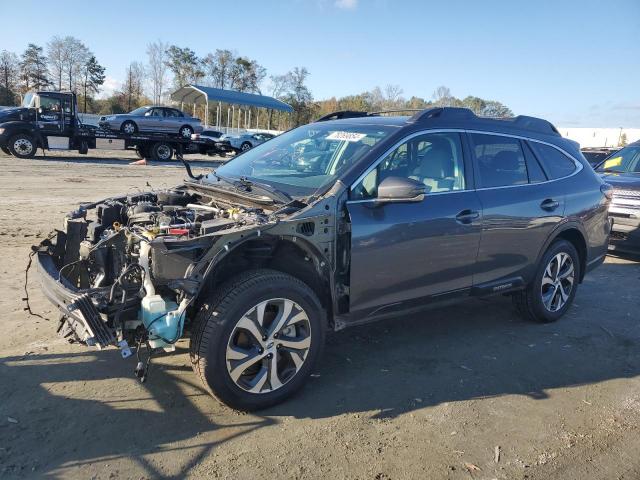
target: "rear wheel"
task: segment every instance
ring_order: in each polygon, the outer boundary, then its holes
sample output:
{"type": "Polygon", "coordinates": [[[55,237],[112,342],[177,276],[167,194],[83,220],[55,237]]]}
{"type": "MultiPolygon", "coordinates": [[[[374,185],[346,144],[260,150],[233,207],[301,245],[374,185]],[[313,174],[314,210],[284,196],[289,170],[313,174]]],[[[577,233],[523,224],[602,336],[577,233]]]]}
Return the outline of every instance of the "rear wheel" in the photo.
{"type": "Polygon", "coordinates": [[[548,249],[540,262],[536,276],[526,290],[514,294],[513,299],[517,310],[526,319],[544,323],[556,321],[565,314],[574,300],[580,276],[580,261],[576,248],[569,242],[565,240],[556,240],[548,249]]]}
{"type": "Polygon", "coordinates": [[[128,120],[124,122],[123,122],[120,129],[123,133],[130,135],[132,135],[138,132],[138,128],[136,124],[132,121],[128,120]]]}
{"type": "Polygon", "coordinates": [[[153,160],[163,161],[167,161],[171,159],[173,155],[173,150],[172,146],[167,143],[161,142],[156,142],[151,148],[150,154],[150,158],[153,160]]]}
{"type": "Polygon", "coordinates": [[[244,152],[250,150],[252,147],[251,143],[247,142],[243,142],[241,146],[241,151],[244,152]]]}
{"type": "Polygon", "coordinates": [[[225,284],[206,300],[197,316],[190,346],[190,352],[193,368],[207,389],[218,399],[231,407],[243,410],[257,410],[281,402],[290,396],[303,385],[312,371],[320,355],[324,341],[325,318],[323,309],[316,295],[306,284],[287,274],[271,270],[258,270],[242,274],[225,284]]]}
{"type": "Polygon", "coordinates": [[[8,147],[12,155],[19,158],[26,159],[33,158],[36,152],[37,146],[34,139],[30,135],[26,134],[19,134],[12,136],[9,141],[8,147]]]}

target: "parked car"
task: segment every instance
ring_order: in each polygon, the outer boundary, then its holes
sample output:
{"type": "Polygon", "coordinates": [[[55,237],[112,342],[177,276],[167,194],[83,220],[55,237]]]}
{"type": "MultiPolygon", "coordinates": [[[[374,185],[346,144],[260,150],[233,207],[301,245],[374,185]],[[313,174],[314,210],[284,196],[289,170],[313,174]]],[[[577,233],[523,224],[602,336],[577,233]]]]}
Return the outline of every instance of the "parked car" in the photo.
{"type": "Polygon", "coordinates": [[[247,133],[239,135],[225,135],[221,137],[218,147],[224,151],[237,153],[246,151],[275,137],[275,134],[265,133],[247,133]]]}
{"type": "Polygon", "coordinates": [[[586,147],[581,149],[582,153],[592,167],[594,167],[599,164],[605,159],[619,150],[621,148],[613,147],[586,147]]]}
{"type": "MultiPolygon", "coordinates": [[[[204,177],[193,177],[173,189],[124,194],[81,206],[66,216],[64,229],[36,250],[45,295],[62,310],[61,335],[101,347],[117,344],[125,357],[131,354],[130,344],[168,350],[189,330],[191,363],[206,389],[227,405],[252,411],[281,402],[301,387],[318,364],[326,332],[412,312],[443,301],[506,294],[525,318],[539,322],[555,322],[569,310],[584,275],[605,260],[610,227],[608,213],[611,189],[587,163],[575,142],[562,138],[550,122],[526,116],[503,120],[479,118],[465,108],[430,108],[411,117],[369,115],[318,122],[293,129],[233,159],[204,177]],[[322,161],[304,161],[300,156],[324,157],[322,161]]],[[[138,376],[146,379],[147,354],[139,350],[138,376]]],[[[371,355],[385,355],[378,347],[371,355]]]]}
{"type": "Polygon", "coordinates": [[[215,130],[205,129],[201,134],[197,135],[198,142],[194,142],[186,146],[186,151],[189,153],[198,153],[211,156],[217,155],[222,156],[226,156],[226,151],[220,149],[217,145],[223,133],[215,130]]]}
{"type": "Polygon", "coordinates": [[[610,244],[610,249],[636,253],[640,253],[640,141],[627,146],[610,156],[596,167],[596,171],[602,175],[602,179],[613,186],[613,196],[609,212],[613,222],[610,244]]]}
{"type": "Polygon", "coordinates": [[[110,130],[118,130],[129,135],[133,135],[139,132],[155,132],[174,133],[186,138],[190,138],[192,134],[202,132],[203,128],[199,119],[187,115],[175,108],[152,106],[147,106],[138,108],[127,114],[108,115],[100,117],[99,127],[110,130]]]}

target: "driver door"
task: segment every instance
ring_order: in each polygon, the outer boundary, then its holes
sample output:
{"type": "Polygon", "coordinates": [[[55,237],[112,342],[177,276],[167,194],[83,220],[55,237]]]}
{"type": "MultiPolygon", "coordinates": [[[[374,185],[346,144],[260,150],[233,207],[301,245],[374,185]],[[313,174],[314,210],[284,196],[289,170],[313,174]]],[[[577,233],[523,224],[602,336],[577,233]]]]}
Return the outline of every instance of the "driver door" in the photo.
{"type": "Polygon", "coordinates": [[[481,229],[481,206],[472,184],[471,166],[463,154],[461,134],[456,132],[415,134],[401,142],[386,155],[353,185],[347,203],[351,221],[350,309],[357,317],[406,309],[426,301],[431,297],[451,292],[464,292],[472,286],[473,271],[479,248],[481,229]],[[426,193],[422,201],[379,202],[376,197],[378,185],[387,177],[402,177],[411,178],[424,184],[426,193]]]}
{"type": "Polygon", "coordinates": [[[64,128],[64,123],[63,106],[60,98],[56,98],[43,95],[40,96],[40,106],[38,110],[37,119],[38,126],[43,135],[60,135],[64,128]]]}

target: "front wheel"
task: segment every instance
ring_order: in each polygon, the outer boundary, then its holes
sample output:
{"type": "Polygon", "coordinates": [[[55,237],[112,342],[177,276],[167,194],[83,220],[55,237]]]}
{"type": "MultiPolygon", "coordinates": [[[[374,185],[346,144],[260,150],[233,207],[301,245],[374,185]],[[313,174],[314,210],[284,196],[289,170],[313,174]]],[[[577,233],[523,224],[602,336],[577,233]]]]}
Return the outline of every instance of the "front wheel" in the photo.
{"type": "Polygon", "coordinates": [[[535,277],[525,291],[514,293],[513,298],[517,310],[524,318],[535,321],[545,323],[556,321],[566,313],[574,300],[580,276],[580,261],[576,248],[570,242],[561,239],[552,243],[542,258],[535,277]]]}
{"type": "Polygon", "coordinates": [[[250,150],[252,147],[251,143],[247,142],[243,142],[241,146],[241,151],[244,152],[250,150]]]}
{"type": "Polygon", "coordinates": [[[239,275],[225,284],[206,300],[197,316],[190,346],[192,366],[204,385],[216,398],[233,408],[250,411],[265,408],[283,401],[300,388],[311,374],[323,348],[325,332],[325,314],[316,295],[306,284],[287,274],[271,270],[256,270],[239,275]]]}
{"type": "Polygon", "coordinates": [[[179,131],[179,134],[182,138],[191,139],[191,137],[194,132],[193,128],[190,126],[186,125],[182,127],[181,127],[179,131]]]}
{"type": "Polygon", "coordinates": [[[124,133],[128,135],[132,135],[138,132],[138,128],[136,124],[132,121],[127,121],[123,122],[120,129],[124,133]]]}
{"type": "Polygon", "coordinates": [[[13,156],[23,159],[29,159],[34,157],[36,152],[37,146],[35,140],[29,134],[18,134],[11,137],[9,140],[8,148],[13,156]]]}

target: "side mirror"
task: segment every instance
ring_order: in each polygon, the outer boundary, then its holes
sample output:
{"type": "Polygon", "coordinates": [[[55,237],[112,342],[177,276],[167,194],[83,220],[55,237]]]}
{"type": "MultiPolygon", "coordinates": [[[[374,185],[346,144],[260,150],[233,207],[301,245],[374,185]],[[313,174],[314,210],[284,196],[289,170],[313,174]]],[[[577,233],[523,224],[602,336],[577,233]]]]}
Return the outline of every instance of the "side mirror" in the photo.
{"type": "Polygon", "coordinates": [[[34,95],[34,107],[40,111],[41,107],[40,95],[34,95]]]}
{"type": "Polygon", "coordinates": [[[385,202],[419,202],[424,199],[425,191],[425,186],[420,182],[409,178],[399,177],[387,177],[382,181],[378,187],[378,191],[377,200],[382,203],[385,202]]]}

